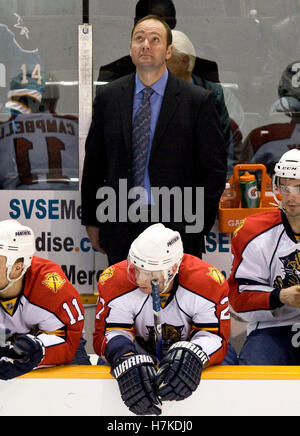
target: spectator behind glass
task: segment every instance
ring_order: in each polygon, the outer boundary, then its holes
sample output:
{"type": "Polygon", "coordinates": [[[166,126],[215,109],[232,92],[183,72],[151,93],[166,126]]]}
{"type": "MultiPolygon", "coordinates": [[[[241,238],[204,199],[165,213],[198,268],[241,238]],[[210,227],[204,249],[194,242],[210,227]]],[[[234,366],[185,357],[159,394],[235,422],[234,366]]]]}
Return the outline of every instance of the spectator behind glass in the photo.
{"type": "Polygon", "coordinates": [[[21,16],[14,11],[15,6],[8,2],[6,2],[5,7],[6,12],[10,7],[13,13],[5,14],[1,13],[6,17],[1,16],[0,21],[1,60],[0,67],[0,112],[7,112],[5,105],[6,101],[11,79],[17,76],[21,71],[28,70],[34,70],[39,71],[42,67],[42,63],[37,43],[32,36],[31,27],[21,16]]]}
{"type": "Polygon", "coordinates": [[[295,61],[287,66],[283,72],[278,87],[278,93],[279,99],[271,106],[270,113],[271,118],[281,115],[290,119],[289,123],[284,121],[271,123],[257,128],[250,132],[244,142],[240,162],[243,163],[261,163],[265,165],[269,174],[272,175],[276,163],[283,153],[294,148],[300,149],[300,61],[295,61]]]}
{"type": "Polygon", "coordinates": [[[227,181],[233,173],[233,167],[237,162],[237,158],[235,158],[235,151],[240,143],[241,137],[238,133],[239,131],[238,127],[234,121],[230,119],[228,113],[224,98],[222,86],[218,83],[212,82],[194,74],[194,69],[196,57],[196,52],[193,44],[186,34],[178,30],[172,30],[173,42],[173,50],[171,58],[167,62],[167,66],[170,71],[178,77],[202,87],[214,93],[216,101],[216,104],[219,115],[227,151],[227,181]]]}
{"type": "Polygon", "coordinates": [[[58,116],[55,111],[59,95],[59,89],[54,74],[35,70],[20,73],[12,79],[8,99],[5,106],[11,111],[11,116],[8,121],[0,123],[0,189],[9,189],[77,190],[79,178],[78,145],[78,118],[70,115],[58,116]]]}
{"type": "Polygon", "coordinates": [[[293,0],[286,4],[290,9],[287,17],[274,23],[272,27],[269,48],[264,68],[264,104],[265,110],[268,110],[268,106],[274,101],[276,86],[282,72],[285,67],[299,58],[300,48],[300,0],[293,0]]]}

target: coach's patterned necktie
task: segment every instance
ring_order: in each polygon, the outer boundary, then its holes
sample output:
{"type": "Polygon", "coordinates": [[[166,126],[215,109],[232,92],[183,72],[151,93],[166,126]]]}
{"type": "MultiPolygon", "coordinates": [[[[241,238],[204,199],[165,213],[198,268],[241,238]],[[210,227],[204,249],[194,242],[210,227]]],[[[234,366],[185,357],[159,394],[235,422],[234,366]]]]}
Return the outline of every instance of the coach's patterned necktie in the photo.
{"type": "Polygon", "coordinates": [[[133,124],[132,139],[132,186],[144,186],[144,177],[146,164],[147,152],[149,142],[150,130],[151,113],[150,98],[154,90],[148,87],[143,89],[143,100],[138,109],[135,116],[133,124]]]}

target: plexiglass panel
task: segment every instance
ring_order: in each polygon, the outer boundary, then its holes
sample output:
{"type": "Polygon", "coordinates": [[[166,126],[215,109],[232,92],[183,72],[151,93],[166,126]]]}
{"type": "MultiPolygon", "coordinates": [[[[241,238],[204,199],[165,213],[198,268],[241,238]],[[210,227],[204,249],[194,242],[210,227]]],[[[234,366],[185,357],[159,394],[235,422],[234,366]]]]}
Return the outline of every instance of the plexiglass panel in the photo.
{"type": "MultiPolygon", "coordinates": [[[[228,113],[229,133],[224,131],[227,136],[229,177],[236,162],[260,162],[265,164],[271,175],[275,160],[287,149],[300,146],[299,118],[300,24],[300,0],[174,0],[176,11],[176,29],[185,33],[193,45],[200,64],[196,61],[193,74],[203,79],[206,87],[211,88],[219,99],[220,110],[228,113]]],[[[1,150],[0,169],[0,188],[5,189],[78,189],[78,92],[77,25],[82,22],[82,0],[0,0],[0,131],[1,150]]],[[[128,61],[130,37],[135,15],[137,0],[89,0],[90,22],[93,26],[93,63],[95,86],[116,78],[114,61],[127,56],[128,61]],[[99,76],[100,65],[103,71],[99,76]]],[[[127,65],[122,74],[131,71],[127,65]]]]}
{"type": "Polygon", "coordinates": [[[0,189],[26,189],[69,190],[78,189],[78,108],[77,27],[81,17],[81,3],[77,0],[58,1],[36,0],[14,0],[10,1],[0,0],[0,7],[0,160],[0,189]]]}
{"type": "MultiPolygon", "coordinates": [[[[228,152],[229,178],[232,173],[233,164],[240,162],[256,162],[265,164],[270,175],[276,161],[283,152],[291,148],[300,147],[299,103],[300,63],[300,0],[174,0],[176,11],[176,29],[185,33],[194,46],[197,57],[205,61],[192,73],[203,78],[207,87],[212,87],[218,96],[221,87],[229,116],[230,132],[227,140],[228,152]],[[210,80],[220,83],[211,85],[210,80]]],[[[130,35],[135,15],[136,0],[106,0],[98,1],[91,1],[91,21],[94,25],[94,78],[99,77],[100,82],[114,80],[123,70],[128,72],[128,66],[123,63],[116,65],[115,60],[120,60],[129,53],[130,35]],[[102,74],[98,77],[102,65],[102,74]]]]}

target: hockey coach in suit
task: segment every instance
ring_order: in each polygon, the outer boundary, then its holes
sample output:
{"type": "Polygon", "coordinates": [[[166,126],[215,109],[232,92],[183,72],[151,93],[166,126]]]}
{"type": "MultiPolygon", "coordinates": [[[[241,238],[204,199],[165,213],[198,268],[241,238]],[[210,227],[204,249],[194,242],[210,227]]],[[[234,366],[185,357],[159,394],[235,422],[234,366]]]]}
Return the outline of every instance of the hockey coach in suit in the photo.
{"type": "Polygon", "coordinates": [[[151,194],[154,188],[178,189],[182,194],[182,205],[170,202],[169,217],[161,216],[161,210],[165,213],[166,204],[161,205],[159,220],[181,233],[185,252],[201,257],[204,236],[211,228],[215,220],[219,200],[224,188],[226,176],[226,149],[213,93],[192,85],[172,75],[166,68],[166,60],[172,55],[172,34],[168,25],[159,17],[151,15],[143,18],[136,23],[132,31],[130,50],[130,55],[136,67],[136,72],[98,88],[94,104],[93,117],[86,143],[86,150],[82,180],[82,222],[94,248],[108,255],[109,265],[125,259],[131,243],[141,231],[153,223],[149,211],[148,220],[134,222],[130,217],[124,218],[124,206],[130,208],[130,198],[126,204],[129,189],[142,184],[148,194],[146,206],[150,212],[153,205],[151,194]],[[195,220],[198,216],[196,187],[204,187],[204,205],[204,226],[196,231],[191,229],[190,208],[195,212],[195,220]],[[145,153],[146,162],[143,169],[137,167],[142,161],[136,138],[140,133],[141,144],[146,136],[143,127],[135,127],[136,119],[143,117],[140,111],[144,111],[143,123],[150,119],[148,135],[148,147],[145,153]],[[107,211],[111,205],[100,188],[108,188],[116,195],[109,198],[114,204],[106,222],[99,220],[99,206],[106,199],[107,211]],[[192,200],[188,205],[186,190],[193,187],[192,200]],[[143,172],[143,183],[136,182],[136,174],[143,172]],[[144,88],[151,88],[151,95],[143,98],[144,88]],[[178,207],[182,209],[182,219],[178,219],[178,207]]]}

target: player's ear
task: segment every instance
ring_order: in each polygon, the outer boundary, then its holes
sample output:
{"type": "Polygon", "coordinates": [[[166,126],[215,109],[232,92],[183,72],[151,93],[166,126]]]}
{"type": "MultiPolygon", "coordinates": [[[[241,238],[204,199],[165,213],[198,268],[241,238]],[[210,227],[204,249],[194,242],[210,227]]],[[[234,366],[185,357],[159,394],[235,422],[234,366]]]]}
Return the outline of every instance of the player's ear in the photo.
{"type": "Polygon", "coordinates": [[[177,271],[178,265],[176,264],[174,264],[172,268],[172,272],[174,275],[177,271]]]}
{"type": "Polygon", "coordinates": [[[20,258],[15,261],[13,267],[12,265],[11,275],[10,273],[11,278],[16,278],[22,273],[24,265],[24,259],[22,258],[20,258]]]}

